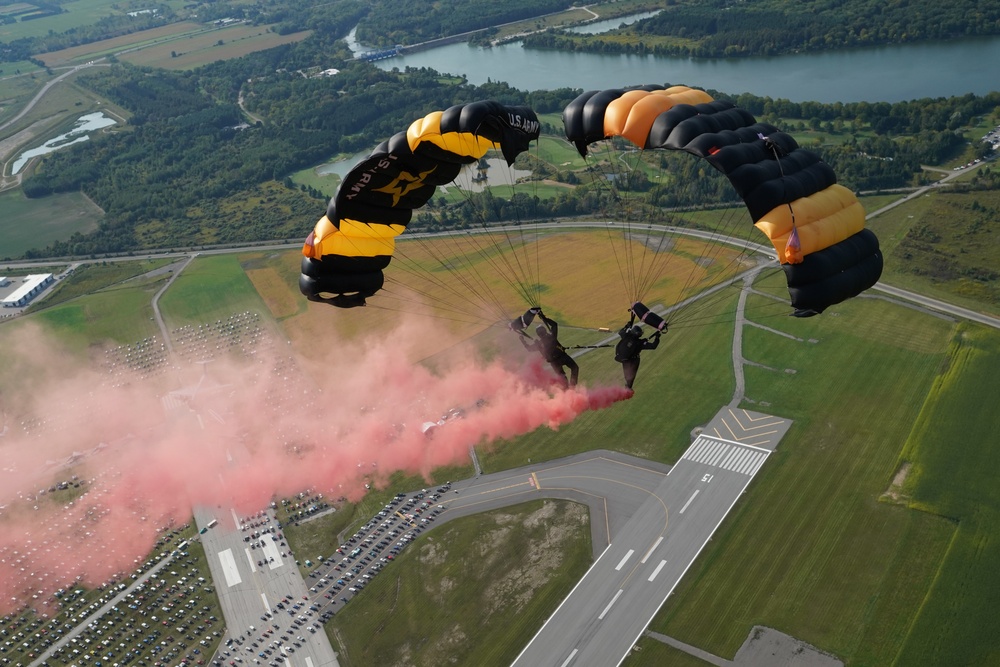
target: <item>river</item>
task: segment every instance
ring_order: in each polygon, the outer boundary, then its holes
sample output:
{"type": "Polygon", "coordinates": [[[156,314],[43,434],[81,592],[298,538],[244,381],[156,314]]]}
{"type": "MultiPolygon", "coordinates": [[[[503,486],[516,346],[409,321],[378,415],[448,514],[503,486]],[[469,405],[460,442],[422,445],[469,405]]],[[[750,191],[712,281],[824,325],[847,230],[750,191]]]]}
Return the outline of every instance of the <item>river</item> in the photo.
{"type": "MultiPolygon", "coordinates": [[[[916,43],[782,56],[735,59],[703,59],[527,50],[519,42],[486,48],[457,43],[375,62],[380,69],[428,67],[443,73],[464,75],[472,85],[501,80],[520,90],[549,90],[562,87],[597,89],[652,83],[684,84],[730,94],[747,93],[792,101],[845,102],[896,102],[929,97],[952,97],[971,93],[982,95],[1000,89],[997,65],[1000,61],[1000,36],[943,42],[916,43]]],[[[626,19],[616,19],[615,26],[626,19]]]]}

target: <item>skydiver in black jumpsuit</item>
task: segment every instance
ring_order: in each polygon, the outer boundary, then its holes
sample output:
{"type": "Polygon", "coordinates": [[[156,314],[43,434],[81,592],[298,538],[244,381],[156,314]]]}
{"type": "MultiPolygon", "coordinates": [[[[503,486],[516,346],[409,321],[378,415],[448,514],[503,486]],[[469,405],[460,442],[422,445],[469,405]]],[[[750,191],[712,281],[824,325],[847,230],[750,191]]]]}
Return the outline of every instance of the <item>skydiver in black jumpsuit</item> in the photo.
{"type": "Polygon", "coordinates": [[[530,338],[524,336],[518,337],[522,344],[527,350],[536,351],[545,359],[560,378],[564,387],[575,387],[578,381],[579,367],[558,341],[558,323],[547,317],[539,310],[538,315],[545,324],[536,326],[537,339],[529,342],[530,338]],[[570,377],[567,382],[565,368],[570,369],[570,377]]]}
{"type": "Polygon", "coordinates": [[[625,386],[631,390],[640,364],[640,355],[643,350],[652,350],[657,348],[660,340],[661,331],[656,330],[649,339],[642,339],[642,328],[637,325],[633,326],[635,319],[635,314],[619,332],[620,340],[617,344],[615,350],[615,360],[622,364],[625,382],[625,386]]]}

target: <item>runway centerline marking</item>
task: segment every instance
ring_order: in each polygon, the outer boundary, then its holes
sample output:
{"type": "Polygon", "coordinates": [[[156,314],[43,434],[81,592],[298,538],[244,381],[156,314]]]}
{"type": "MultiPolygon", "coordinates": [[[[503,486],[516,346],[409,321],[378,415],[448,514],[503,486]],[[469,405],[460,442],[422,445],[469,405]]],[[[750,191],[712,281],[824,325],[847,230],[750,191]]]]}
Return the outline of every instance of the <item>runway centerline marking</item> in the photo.
{"type": "Polygon", "coordinates": [[[623,589],[619,589],[615,595],[598,617],[598,620],[602,620],[623,592],[623,589]]]}
{"type": "Polygon", "coordinates": [[[655,542],[647,552],[640,562],[641,564],[645,564],[647,560],[652,553],[659,545],[662,541],[665,538],[661,535],[655,542]]]}
{"type": "Polygon", "coordinates": [[[647,582],[652,582],[656,577],[667,562],[666,560],[661,560],[660,562],[649,577],[647,582]]]}
{"type": "Polygon", "coordinates": [[[574,648],[566,659],[561,665],[560,667],[566,667],[573,659],[579,650],[574,648]]]}
{"type": "Polygon", "coordinates": [[[683,514],[684,512],[699,493],[701,489],[695,490],[691,497],[689,498],[680,511],[679,514],[683,514]]]}
{"type": "Polygon", "coordinates": [[[631,556],[634,552],[634,550],[630,549],[621,560],[616,567],[616,571],[620,571],[631,556]]]}

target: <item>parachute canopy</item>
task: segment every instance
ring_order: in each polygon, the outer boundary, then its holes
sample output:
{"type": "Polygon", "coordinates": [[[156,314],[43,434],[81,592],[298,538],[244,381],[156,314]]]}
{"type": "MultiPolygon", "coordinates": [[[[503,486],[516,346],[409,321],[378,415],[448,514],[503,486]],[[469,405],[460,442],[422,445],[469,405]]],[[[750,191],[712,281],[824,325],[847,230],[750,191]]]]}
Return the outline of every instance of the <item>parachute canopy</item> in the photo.
{"type": "Polygon", "coordinates": [[[585,92],[564,108],[563,119],[567,137],[585,157],[590,144],[613,137],[622,137],[642,149],[682,150],[702,158],[727,176],[749,211],[753,222],[772,241],[786,275],[792,305],[797,316],[812,316],[875,285],[884,265],[876,236],[864,228],[865,210],[851,190],[837,184],[834,171],[813,152],[800,148],[791,136],[766,123],[758,123],[750,113],[728,102],[715,100],[706,92],[684,86],[666,87],[653,85],[636,88],[585,92]]]}
{"type": "Polygon", "coordinates": [[[378,146],[370,155],[347,174],[323,216],[305,240],[299,287],[307,298],[341,307],[363,306],[367,298],[383,287],[383,270],[390,263],[395,247],[395,237],[405,230],[414,210],[420,208],[434,195],[436,187],[452,182],[465,164],[474,163],[492,149],[500,149],[509,166],[539,136],[539,123],[533,111],[526,107],[508,107],[493,101],[479,101],[428,114],[378,146]]]}

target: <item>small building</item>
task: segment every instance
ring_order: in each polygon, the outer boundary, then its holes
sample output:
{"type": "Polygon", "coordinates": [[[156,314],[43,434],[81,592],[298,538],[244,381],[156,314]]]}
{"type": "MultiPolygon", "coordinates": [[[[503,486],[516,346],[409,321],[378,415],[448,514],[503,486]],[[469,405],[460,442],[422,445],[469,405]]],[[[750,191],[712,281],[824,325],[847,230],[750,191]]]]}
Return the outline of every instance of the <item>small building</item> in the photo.
{"type": "Polygon", "coordinates": [[[16,289],[2,301],[3,307],[21,307],[26,305],[49,285],[55,280],[52,273],[46,274],[34,274],[26,276],[23,280],[21,285],[16,289]]]}

